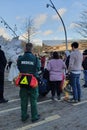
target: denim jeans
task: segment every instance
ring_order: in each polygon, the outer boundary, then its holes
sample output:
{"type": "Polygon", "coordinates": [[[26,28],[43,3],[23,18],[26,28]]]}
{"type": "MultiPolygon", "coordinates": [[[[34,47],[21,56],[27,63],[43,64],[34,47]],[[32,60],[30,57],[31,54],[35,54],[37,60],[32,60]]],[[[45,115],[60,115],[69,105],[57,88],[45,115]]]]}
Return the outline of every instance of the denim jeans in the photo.
{"type": "Polygon", "coordinates": [[[73,93],[73,99],[76,100],[80,100],[81,98],[81,93],[80,80],[80,74],[78,74],[70,73],[70,83],[72,87],[73,93]]]}
{"type": "Polygon", "coordinates": [[[84,70],[84,75],[85,85],[87,85],[87,70],[84,70]]]}

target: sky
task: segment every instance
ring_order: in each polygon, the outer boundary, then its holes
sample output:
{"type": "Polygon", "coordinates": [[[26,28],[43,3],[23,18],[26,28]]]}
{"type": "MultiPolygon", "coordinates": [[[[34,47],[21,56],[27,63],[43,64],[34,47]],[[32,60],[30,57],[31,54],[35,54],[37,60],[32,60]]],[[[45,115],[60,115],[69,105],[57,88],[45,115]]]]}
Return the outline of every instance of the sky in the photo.
{"type": "MultiPolygon", "coordinates": [[[[8,25],[14,30],[16,24],[16,28],[17,27],[15,31],[19,36],[22,35],[23,31],[23,28],[25,24],[26,19],[30,19],[29,18],[33,19],[35,28],[36,28],[36,32],[33,38],[33,41],[39,43],[43,41],[44,40],[63,40],[65,39],[65,35],[63,26],[61,21],[58,16],[56,12],[52,7],[46,8],[46,4],[51,4],[50,1],[51,0],[0,0],[0,19],[1,21],[1,17],[5,20],[8,25]]],[[[87,2],[87,0],[52,0],[58,12],[61,16],[64,22],[66,29],[67,35],[67,39],[83,39],[80,34],[76,32],[75,27],[76,29],[76,22],[80,20],[80,18],[82,11],[86,10],[87,2]]],[[[12,31],[7,28],[8,29],[6,29],[3,23],[0,23],[0,35],[2,35],[5,37],[13,37],[12,31]]]]}

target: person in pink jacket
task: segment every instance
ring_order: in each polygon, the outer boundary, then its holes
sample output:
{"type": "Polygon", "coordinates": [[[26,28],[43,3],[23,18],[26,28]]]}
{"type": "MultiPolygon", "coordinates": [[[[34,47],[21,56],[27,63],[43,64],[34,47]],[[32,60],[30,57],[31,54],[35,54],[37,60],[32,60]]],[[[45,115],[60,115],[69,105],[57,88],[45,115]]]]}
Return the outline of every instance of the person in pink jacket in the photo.
{"type": "Polygon", "coordinates": [[[60,89],[61,81],[63,80],[63,76],[64,70],[66,67],[66,66],[62,59],[59,58],[59,54],[55,51],[54,53],[53,51],[53,57],[49,62],[47,66],[47,70],[49,71],[49,77],[51,90],[52,100],[56,99],[55,98],[55,93],[57,93],[57,99],[60,100],[61,93],[60,89]]]}

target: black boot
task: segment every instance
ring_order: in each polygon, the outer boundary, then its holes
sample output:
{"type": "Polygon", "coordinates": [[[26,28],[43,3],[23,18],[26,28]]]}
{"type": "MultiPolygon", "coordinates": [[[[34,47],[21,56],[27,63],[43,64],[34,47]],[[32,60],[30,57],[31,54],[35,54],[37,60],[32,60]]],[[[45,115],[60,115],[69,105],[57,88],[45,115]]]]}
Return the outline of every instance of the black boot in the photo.
{"type": "Polygon", "coordinates": [[[1,91],[0,94],[0,103],[5,103],[9,101],[7,100],[3,97],[3,91],[1,91]]]}
{"type": "Polygon", "coordinates": [[[9,101],[7,100],[3,98],[4,99],[0,99],[0,103],[7,103],[9,101]]]}

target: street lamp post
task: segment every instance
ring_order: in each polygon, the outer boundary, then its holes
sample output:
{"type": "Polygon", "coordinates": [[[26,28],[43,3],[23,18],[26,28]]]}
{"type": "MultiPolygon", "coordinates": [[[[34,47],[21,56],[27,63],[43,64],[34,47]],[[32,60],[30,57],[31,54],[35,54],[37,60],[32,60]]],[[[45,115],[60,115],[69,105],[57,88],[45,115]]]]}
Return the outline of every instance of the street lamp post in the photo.
{"type": "Polygon", "coordinates": [[[61,16],[54,5],[52,1],[53,0],[50,0],[50,3],[52,4],[48,4],[46,5],[47,9],[49,6],[55,10],[61,21],[64,29],[65,37],[66,49],[67,50],[68,50],[67,39],[67,34],[65,25],[63,20],[61,16]]]}

